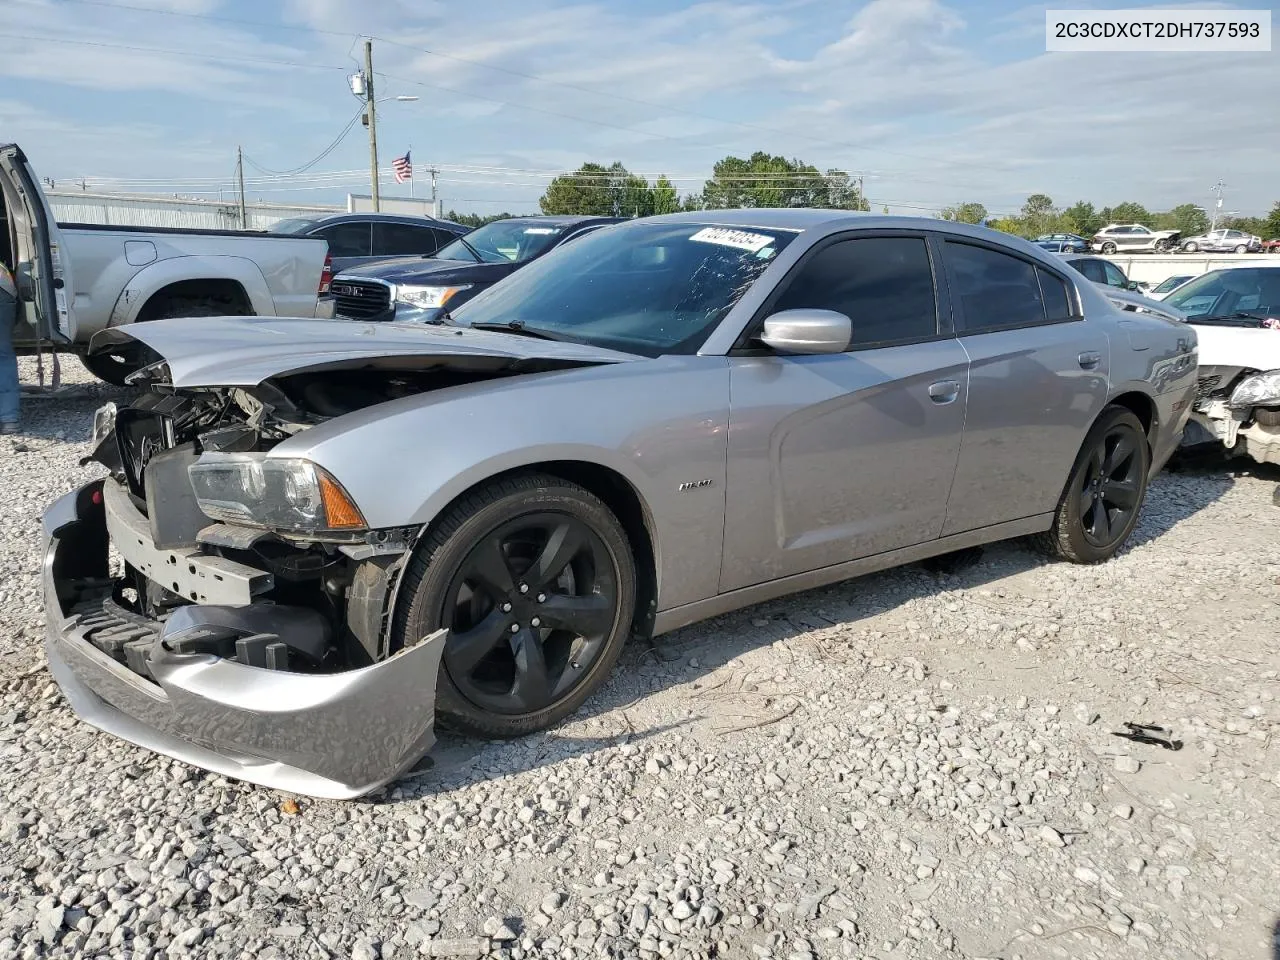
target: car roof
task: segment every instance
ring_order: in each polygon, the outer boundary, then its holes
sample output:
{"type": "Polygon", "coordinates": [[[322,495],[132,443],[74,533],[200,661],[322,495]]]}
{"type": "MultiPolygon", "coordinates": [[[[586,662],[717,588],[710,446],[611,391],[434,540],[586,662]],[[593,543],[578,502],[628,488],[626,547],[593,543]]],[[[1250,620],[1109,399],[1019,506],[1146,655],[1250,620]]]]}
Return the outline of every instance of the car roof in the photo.
{"type": "Polygon", "coordinates": [[[323,215],[319,217],[299,217],[294,219],[313,222],[317,225],[328,225],[341,222],[376,222],[397,223],[420,226],[436,226],[469,230],[467,226],[448,220],[422,215],[392,214],[376,212],[347,212],[323,215]]]}
{"type": "Polygon", "coordinates": [[[552,226],[573,226],[591,222],[609,223],[621,222],[627,218],[586,215],[528,215],[511,217],[491,222],[511,222],[516,223],[525,222],[542,224],[552,226]]]}

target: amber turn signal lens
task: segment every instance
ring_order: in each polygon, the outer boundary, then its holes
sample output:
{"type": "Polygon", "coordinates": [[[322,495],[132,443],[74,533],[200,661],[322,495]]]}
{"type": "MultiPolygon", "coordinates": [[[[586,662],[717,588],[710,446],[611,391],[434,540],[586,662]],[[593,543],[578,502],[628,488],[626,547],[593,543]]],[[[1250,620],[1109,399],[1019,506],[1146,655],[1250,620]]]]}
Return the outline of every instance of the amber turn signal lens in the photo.
{"type": "Polygon", "coordinates": [[[353,503],[348,495],[336,481],[321,470],[316,469],[328,529],[366,528],[366,522],[359,510],[353,503]]]}

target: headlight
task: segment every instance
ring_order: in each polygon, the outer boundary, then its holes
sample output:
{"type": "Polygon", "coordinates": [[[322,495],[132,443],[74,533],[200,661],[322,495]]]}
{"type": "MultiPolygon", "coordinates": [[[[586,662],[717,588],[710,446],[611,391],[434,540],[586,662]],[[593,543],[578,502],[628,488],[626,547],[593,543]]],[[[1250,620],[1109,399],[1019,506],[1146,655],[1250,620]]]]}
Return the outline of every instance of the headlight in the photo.
{"type": "Polygon", "coordinates": [[[117,409],[115,402],[109,402],[96,410],[93,417],[91,446],[95,449],[114,432],[116,423],[117,409]]]}
{"type": "Polygon", "coordinates": [[[188,470],[200,510],[211,518],[239,524],[308,533],[366,528],[363,516],[337,481],[321,468],[306,460],[294,458],[271,458],[261,454],[227,453],[205,453],[188,470]]]}
{"type": "Polygon", "coordinates": [[[471,284],[454,286],[396,286],[396,301],[417,307],[434,309],[443,307],[453,296],[462,291],[469,289],[471,284]]]}
{"type": "Polygon", "coordinates": [[[1255,406],[1267,406],[1280,404],[1280,370],[1274,370],[1247,377],[1234,390],[1228,405],[1233,408],[1247,408],[1255,406]]]}

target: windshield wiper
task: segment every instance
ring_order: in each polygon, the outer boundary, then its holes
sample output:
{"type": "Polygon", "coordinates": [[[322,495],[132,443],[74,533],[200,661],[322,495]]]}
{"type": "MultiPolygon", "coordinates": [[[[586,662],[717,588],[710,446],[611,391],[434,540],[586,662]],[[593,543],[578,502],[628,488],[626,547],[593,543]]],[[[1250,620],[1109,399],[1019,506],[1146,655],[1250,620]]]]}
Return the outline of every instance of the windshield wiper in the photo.
{"type": "Polygon", "coordinates": [[[1264,323],[1271,318],[1263,314],[1249,311],[1235,311],[1227,314],[1190,318],[1190,322],[1194,323],[1201,322],[1221,322],[1227,324],[1239,324],[1239,321],[1253,321],[1259,323],[1264,323]]]}
{"type": "Polygon", "coordinates": [[[484,263],[486,262],[475,247],[471,244],[462,236],[455,237],[472,255],[478,263],[484,263]]]}
{"type": "Polygon", "coordinates": [[[568,336],[528,326],[521,319],[504,322],[483,322],[473,323],[469,325],[471,329],[502,332],[556,342],[582,342],[568,336]]]}

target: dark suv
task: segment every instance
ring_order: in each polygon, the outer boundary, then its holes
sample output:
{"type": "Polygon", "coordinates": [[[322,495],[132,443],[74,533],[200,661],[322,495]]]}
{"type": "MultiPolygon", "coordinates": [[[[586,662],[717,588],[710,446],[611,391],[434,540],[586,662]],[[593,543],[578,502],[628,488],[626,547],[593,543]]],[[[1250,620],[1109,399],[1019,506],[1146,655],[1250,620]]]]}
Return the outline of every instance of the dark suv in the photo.
{"type": "Polygon", "coordinates": [[[270,227],[267,232],[324,238],[328,243],[334,274],[371,261],[401,256],[430,256],[460,235],[467,233],[470,228],[451,221],[415,216],[373,213],[345,213],[310,219],[302,218],[282,220],[270,227]]]}
{"type": "Polygon", "coordinates": [[[592,231],[617,222],[624,218],[572,216],[529,216],[494,221],[453,241],[430,258],[404,258],[373,263],[334,277],[331,288],[336,316],[341,320],[431,322],[538,257],[563,244],[592,231]]]}

